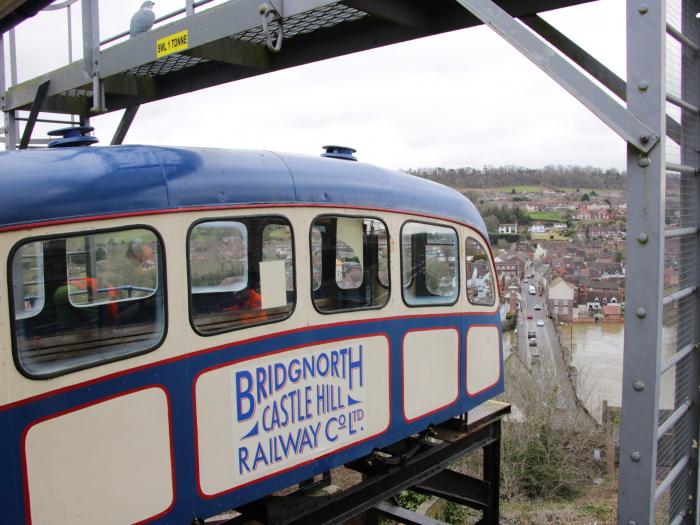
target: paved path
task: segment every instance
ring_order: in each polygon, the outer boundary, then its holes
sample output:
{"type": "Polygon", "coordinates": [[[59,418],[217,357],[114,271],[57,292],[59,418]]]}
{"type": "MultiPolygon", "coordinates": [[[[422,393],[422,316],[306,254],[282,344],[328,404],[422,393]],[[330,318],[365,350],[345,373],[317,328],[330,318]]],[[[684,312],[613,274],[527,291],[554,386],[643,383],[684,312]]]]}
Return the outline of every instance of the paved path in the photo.
{"type": "Polygon", "coordinates": [[[555,328],[553,323],[547,316],[544,296],[530,295],[528,289],[533,280],[528,279],[528,283],[521,283],[521,310],[518,317],[518,351],[520,356],[536,374],[540,374],[541,380],[550,380],[555,376],[558,389],[557,408],[577,411],[581,405],[577,402],[576,395],[571,382],[555,328]],[[533,347],[528,344],[528,332],[532,330],[536,331],[537,346],[533,347]],[[537,326],[538,319],[544,321],[544,326],[537,326]],[[539,359],[533,359],[533,353],[539,353],[539,359]],[[528,312],[533,314],[533,319],[527,319],[528,312]],[[541,309],[535,311],[535,305],[539,305],[541,309]]]}

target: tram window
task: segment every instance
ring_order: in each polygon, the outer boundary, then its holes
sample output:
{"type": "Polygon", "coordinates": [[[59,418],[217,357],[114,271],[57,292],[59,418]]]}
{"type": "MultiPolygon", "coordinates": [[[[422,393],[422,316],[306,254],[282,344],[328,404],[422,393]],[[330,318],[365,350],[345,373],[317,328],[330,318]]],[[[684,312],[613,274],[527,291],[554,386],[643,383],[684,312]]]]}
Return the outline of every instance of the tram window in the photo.
{"type": "Polygon", "coordinates": [[[291,227],[285,219],[277,217],[256,217],[231,220],[218,220],[199,222],[191,229],[188,240],[191,305],[191,317],[193,325],[198,332],[204,335],[216,334],[260,324],[283,320],[290,315],[295,303],[294,259],[291,227]]]}
{"type": "Polygon", "coordinates": [[[467,237],[465,253],[466,261],[467,289],[468,300],[471,304],[478,305],[493,306],[495,302],[495,292],[493,275],[491,269],[487,252],[483,245],[473,238],[467,237]]]}
{"type": "Polygon", "coordinates": [[[47,378],[143,353],[157,347],[165,334],[165,306],[160,242],[154,232],[144,228],[131,228],[77,236],[56,237],[24,243],[12,252],[13,302],[16,359],[21,371],[32,378],[47,378]]]}
{"type": "Polygon", "coordinates": [[[457,247],[457,233],[452,228],[417,222],[406,222],[402,229],[401,240],[402,262],[402,285],[404,301],[410,306],[437,305],[450,305],[455,303],[459,294],[457,247]]]}
{"type": "Polygon", "coordinates": [[[358,217],[322,216],[315,219],[310,231],[311,243],[312,282],[314,304],[321,313],[329,313],[359,309],[381,308],[387,303],[390,289],[388,270],[388,236],[385,224],[378,219],[358,217]]]}

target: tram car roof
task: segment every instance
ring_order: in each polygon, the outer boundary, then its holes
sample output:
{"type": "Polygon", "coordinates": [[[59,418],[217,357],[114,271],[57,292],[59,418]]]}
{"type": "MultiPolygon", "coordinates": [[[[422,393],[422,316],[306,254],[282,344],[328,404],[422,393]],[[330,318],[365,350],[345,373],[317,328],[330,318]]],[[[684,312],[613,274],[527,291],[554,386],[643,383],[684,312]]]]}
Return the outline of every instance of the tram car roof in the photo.
{"type": "Polygon", "coordinates": [[[405,212],[452,219],[472,226],[488,238],[484,222],[472,202],[455,190],[427,180],[364,163],[339,159],[260,151],[130,145],[125,146],[52,148],[38,151],[8,152],[0,155],[0,176],[3,190],[0,194],[0,229],[11,229],[32,223],[207,207],[270,204],[354,206],[405,212]]]}

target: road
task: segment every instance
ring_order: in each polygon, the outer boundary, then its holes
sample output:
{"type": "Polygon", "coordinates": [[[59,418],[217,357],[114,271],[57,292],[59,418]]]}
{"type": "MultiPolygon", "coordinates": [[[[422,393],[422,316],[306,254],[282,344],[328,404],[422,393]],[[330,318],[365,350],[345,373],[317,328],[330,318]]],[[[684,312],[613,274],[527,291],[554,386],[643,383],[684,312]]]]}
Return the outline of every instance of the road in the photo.
{"type": "MultiPolygon", "coordinates": [[[[580,406],[577,402],[576,395],[568,375],[568,371],[553,322],[547,317],[545,300],[544,296],[529,294],[528,288],[535,281],[539,281],[536,273],[536,278],[521,283],[521,308],[518,319],[518,351],[521,358],[532,368],[533,372],[540,375],[541,380],[556,381],[558,395],[557,408],[577,410],[580,406]],[[528,346],[528,332],[533,330],[536,334],[537,346],[528,346]],[[542,320],[545,326],[537,326],[537,320],[542,320]],[[533,319],[527,319],[528,313],[532,313],[533,319]],[[539,358],[532,358],[535,353],[539,353],[539,358]],[[539,310],[534,309],[536,305],[540,306],[539,310]]],[[[527,270],[526,275],[533,273],[527,270]]],[[[536,286],[539,292],[539,282],[536,286]]]]}

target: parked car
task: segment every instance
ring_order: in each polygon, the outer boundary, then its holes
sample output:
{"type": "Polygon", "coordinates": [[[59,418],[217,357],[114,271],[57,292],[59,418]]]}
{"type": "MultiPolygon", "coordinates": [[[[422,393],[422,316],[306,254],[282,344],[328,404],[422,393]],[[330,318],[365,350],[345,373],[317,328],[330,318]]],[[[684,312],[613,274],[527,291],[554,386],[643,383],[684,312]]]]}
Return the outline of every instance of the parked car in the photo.
{"type": "Polygon", "coordinates": [[[538,319],[536,325],[537,323],[537,326],[543,327],[544,325],[544,321],[542,319],[538,319]]]}

